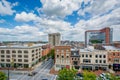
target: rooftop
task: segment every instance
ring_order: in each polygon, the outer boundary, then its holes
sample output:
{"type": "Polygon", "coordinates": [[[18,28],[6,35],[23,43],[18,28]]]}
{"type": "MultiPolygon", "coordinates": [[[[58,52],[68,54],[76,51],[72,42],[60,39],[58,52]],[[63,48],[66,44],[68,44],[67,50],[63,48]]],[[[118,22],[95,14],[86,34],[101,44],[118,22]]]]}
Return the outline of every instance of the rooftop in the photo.
{"type": "Polygon", "coordinates": [[[120,50],[120,48],[119,48],[112,46],[102,46],[107,50],[120,50]]]}
{"type": "Polygon", "coordinates": [[[47,44],[41,44],[29,43],[22,44],[20,43],[15,43],[13,44],[9,44],[0,46],[0,48],[30,48],[42,46],[47,44]]]}

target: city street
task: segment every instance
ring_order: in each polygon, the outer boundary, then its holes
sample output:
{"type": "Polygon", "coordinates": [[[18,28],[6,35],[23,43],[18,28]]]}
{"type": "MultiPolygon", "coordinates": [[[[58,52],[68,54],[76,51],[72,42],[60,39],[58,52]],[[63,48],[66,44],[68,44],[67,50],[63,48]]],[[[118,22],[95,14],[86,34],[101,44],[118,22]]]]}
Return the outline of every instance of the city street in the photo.
{"type": "Polygon", "coordinates": [[[52,74],[49,74],[49,72],[51,68],[54,64],[52,59],[47,60],[49,61],[45,61],[39,66],[34,70],[33,71],[37,72],[37,74],[33,76],[28,76],[28,73],[30,72],[24,73],[24,72],[20,74],[18,74],[11,72],[10,75],[10,80],[42,80],[43,79],[54,80],[56,76],[52,74]]]}

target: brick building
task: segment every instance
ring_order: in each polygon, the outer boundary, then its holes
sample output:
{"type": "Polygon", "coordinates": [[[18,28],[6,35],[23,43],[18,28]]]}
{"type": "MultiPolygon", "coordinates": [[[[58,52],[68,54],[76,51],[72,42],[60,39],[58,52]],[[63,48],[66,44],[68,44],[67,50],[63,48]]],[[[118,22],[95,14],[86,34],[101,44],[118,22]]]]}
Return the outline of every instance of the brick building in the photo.
{"type": "Polygon", "coordinates": [[[107,47],[109,46],[106,47],[108,54],[108,58],[109,68],[110,68],[117,71],[119,70],[120,72],[120,48],[112,47],[114,46],[111,46],[107,47]]]}
{"type": "Polygon", "coordinates": [[[71,53],[71,47],[69,46],[55,46],[55,70],[57,71],[63,68],[71,68],[71,61],[70,57],[71,53]]]}
{"type": "Polygon", "coordinates": [[[50,45],[46,44],[47,45],[43,45],[42,48],[42,56],[43,56],[47,55],[50,51],[51,49],[50,45]]]}

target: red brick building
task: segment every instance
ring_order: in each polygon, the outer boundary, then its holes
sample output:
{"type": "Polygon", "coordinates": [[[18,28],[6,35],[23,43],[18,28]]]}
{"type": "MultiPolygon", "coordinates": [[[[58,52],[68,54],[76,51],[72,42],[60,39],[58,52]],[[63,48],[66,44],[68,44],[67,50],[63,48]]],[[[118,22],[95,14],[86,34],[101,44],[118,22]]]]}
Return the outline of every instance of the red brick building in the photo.
{"type": "Polygon", "coordinates": [[[118,71],[119,70],[120,72],[120,49],[114,50],[116,49],[112,50],[109,50],[108,53],[108,58],[109,68],[114,69],[112,70],[117,70],[118,71]]]}
{"type": "Polygon", "coordinates": [[[55,46],[55,70],[57,71],[63,68],[71,68],[71,61],[70,57],[71,53],[71,47],[69,46],[55,46]]]}
{"type": "Polygon", "coordinates": [[[43,56],[47,55],[50,51],[51,49],[50,45],[46,44],[47,45],[43,45],[42,48],[42,56],[43,56]]]}

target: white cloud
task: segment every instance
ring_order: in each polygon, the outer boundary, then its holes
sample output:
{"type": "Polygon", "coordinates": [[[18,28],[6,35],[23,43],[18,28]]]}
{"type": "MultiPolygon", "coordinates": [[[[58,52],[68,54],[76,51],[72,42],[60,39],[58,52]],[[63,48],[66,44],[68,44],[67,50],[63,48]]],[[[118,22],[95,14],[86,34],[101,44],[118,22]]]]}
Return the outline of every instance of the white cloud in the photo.
{"type": "Polygon", "coordinates": [[[90,13],[93,17],[96,16],[97,16],[101,15],[106,14],[111,10],[112,10],[117,7],[120,6],[119,4],[120,4],[119,0],[89,0],[89,1],[85,2],[88,3],[90,1],[90,3],[91,4],[83,9],[80,9],[78,12],[79,16],[80,15],[86,14],[84,13],[86,12],[90,13]]]}
{"type": "MultiPolygon", "coordinates": [[[[120,37],[120,34],[117,33],[120,32],[120,13],[119,15],[120,11],[120,8],[118,7],[119,8],[115,8],[111,13],[101,16],[94,17],[86,21],[87,20],[80,20],[75,26],[76,29],[83,29],[85,32],[85,30],[89,30],[100,29],[105,27],[109,27],[113,28],[113,40],[115,41],[116,40],[120,40],[119,35],[120,37]]],[[[82,37],[84,38],[84,32],[82,37]]]]}
{"type": "Polygon", "coordinates": [[[74,11],[78,10],[82,1],[83,0],[41,0],[41,2],[43,5],[42,9],[41,7],[40,10],[41,11],[47,15],[48,16],[53,17],[51,16],[58,17],[62,17],[63,18],[68,15],[71,15],[73,12],[74,11]]]}
{"type": "Polygon", "coordinates": [[[6,21],[4,19],[0,19],[0,23],[4,23],[6,21]]]}
{"type": "Polygon", "coordinates": [[[12,29],[6,28],[0,28],[0,36],[2,40],[15,40],[13,41],[18,40],[23,40],[21,41],[28,40],[41,40],[44,38],[40,37],[44,35],[44,33],[40,31],[39,32],[39,28],[27,25],[22,25],[24,26],[16,26],[16,27],[12,29]]]}
{"type": "MultiPolygon", "coordinates": [[[[11,9],[15,6],[17,5],[12,5],[11,3],[6,0],[1,0],[0,3],[0,15],[12,15],[15,11],[15,10],[11,9]]],[[[14,4],[14,3],[13,2],[13,4],[14,4]]]]}
{"type": "Polygon", "coordinates": [[[20,14],[16,14],[15,19],[17,21],[26,22],[33,21],[37,19],[37,16],[35,14],[31,13],[21,12],[20,14]]]}
{"type": "MultiPolygon", "coordinates": [[[[44,13],[45,14],[38,16],[34,13],[30,13],[22,12],[18,14],[16,14],[15,19],[17,21],[21,21],[26,22],[33,21],[35,25],[34,27],[28,25],[18,26],[12,29],[0,28],[0,35],[1,39],[6,40],[44,40],[45,40],[46,42],[48,33],[60,32],[62,35],[62,39],[65,40],[75,40],[84,41],[84,34],[86,30],[95,29],[100,29],[105,27],[109,27],[114,28],[114,34],[113,36],[114,40],[120,40],[120,34],[117,33],[120,32],[119,26],[120,28],[120,8],[118,0],[110,0],[112,1],[106,0],[84,0],[85,4],[88,4],[89,1],[91,5],[86,7],[84,10],[80,9],[82,0],[51,0],[53,1],[47,0],[41,0],[43,7],[38,9],[44,13]],[[79,9],[81,10],[77,13],[84,15],[86,11],[87,12],[89,13],[93,16],[88,20],[81,20],[81,18],[79,22],[77,22],[73,27],[70,23],[58,18],[56,20],[56,17],[60,17],[63,18],[68,15],[71,15],[73,12],[74,11],[78,10],[79,9]],[[110,14],[106,12],[110,12],[109,11],[111,10],[110,14]],[[102,15],[103,14],[105,15],[102,15]]],[[[79,20],[79,17],[78,18],[79,20]]]]}

